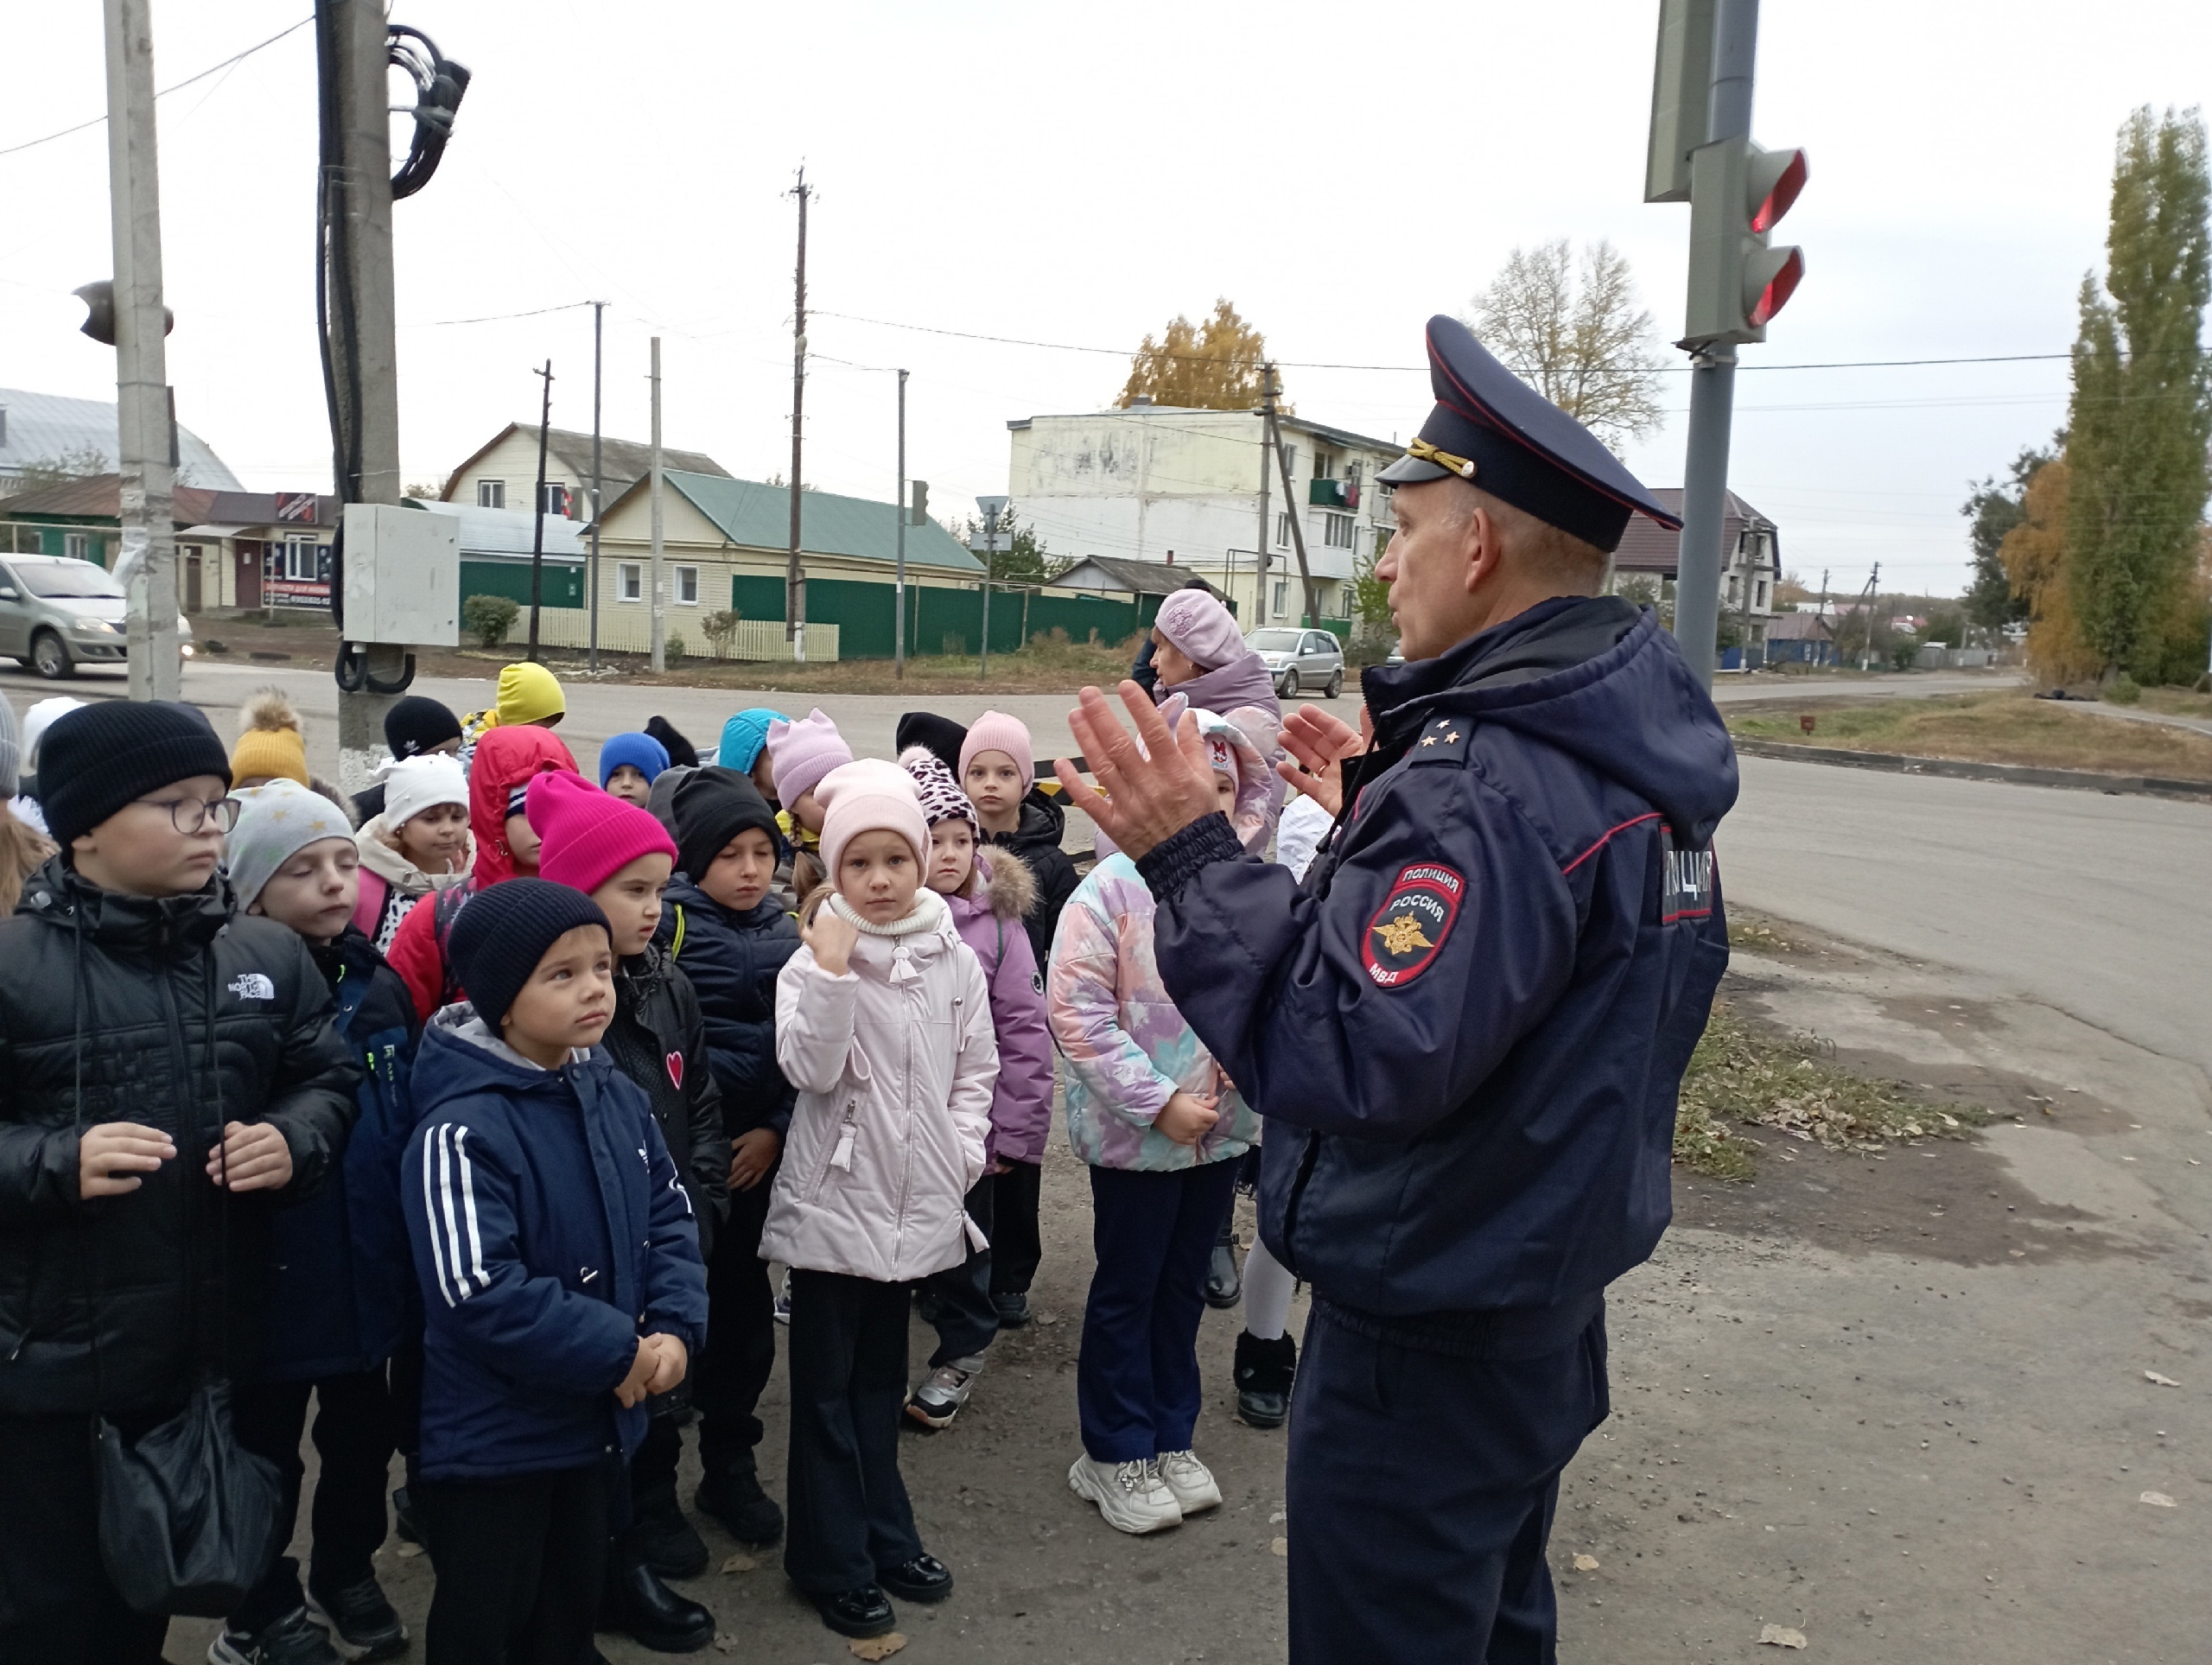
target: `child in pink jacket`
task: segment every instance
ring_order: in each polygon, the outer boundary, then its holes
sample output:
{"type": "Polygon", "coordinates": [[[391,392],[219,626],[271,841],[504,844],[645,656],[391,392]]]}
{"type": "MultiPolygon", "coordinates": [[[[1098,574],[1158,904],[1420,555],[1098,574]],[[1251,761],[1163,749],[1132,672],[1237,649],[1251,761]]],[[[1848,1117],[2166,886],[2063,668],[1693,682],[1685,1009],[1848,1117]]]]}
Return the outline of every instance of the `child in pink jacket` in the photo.
{"type": "Polygon", "coordinates": [[[999,1062],[983,974],[942,898],[922,883],[931,840],[912,778],[891,762],[866,759],[832,770],[813,790],[823,810],[820,850],[829,880],[801,909],[802,944],[778,975],[776,1059],[798,1096],[760,1252],[791,1268],[787,1573],[835,1632],[860,1638],[888,1632],[896,1620],[887,1594],[928,1603],[950,1595],[953,1575],[920,1545],[897,1461],[906,1382],[907,1284],[957,1266],[988,1241],[964,1213],[962,1201],[983,1174],[999,1062]]]}
{"type": "MultiPolygon", "coordinates": [[[[1049,1128],[1054,1081],[1041,978],[1024,920],[1036,900],[1036,886],[1025,862],[1006,850],[982,850],[980,817],[944,762],[924,746],[903,751],[899,762],[915,780],[932,842],[925,882],[947,901],[957,931],[984,970],[1001,1064],[991,1114],[990,1166],[966,1199],[967,1213],[995,1240],[1009,1225],[1014,1237],[1034,1239],[1038,1174],[1049,1128]]],[[[934,1310],[925,1312],[940,1337],[927,1377],[908,1399],[907,1414],[926,1427],[948,1427],[965,1404],[1002,1317],[994,1293],[995,1249],[973,1250],[962,1266],[936,1275],[926,1286],[934,1310]]]]}

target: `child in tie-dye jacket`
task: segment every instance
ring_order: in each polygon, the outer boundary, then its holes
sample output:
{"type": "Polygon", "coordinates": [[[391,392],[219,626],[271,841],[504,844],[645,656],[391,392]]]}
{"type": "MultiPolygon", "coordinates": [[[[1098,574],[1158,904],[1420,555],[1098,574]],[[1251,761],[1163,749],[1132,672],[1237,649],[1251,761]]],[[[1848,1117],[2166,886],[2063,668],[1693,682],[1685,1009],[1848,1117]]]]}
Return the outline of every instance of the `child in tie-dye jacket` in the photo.
{"type": "MultiPolygon", "coordinates": [[[[1181,1016],[1164,988],[1154,956],[1154,899],[1133,861],[1117,851],[1102,859],[1067,902],[1057,929],[1048,974],[1047,1017],[1056,1046],[1066,1062],[1065,1107],[1071,1147],[1090,1167],[1097,1268],[1089,1292],[1078,1366],[1078,1402],[1084,1450],[1070,1471],[1071,1486],[1122,1531],[1152,1532],[1222,1501],[1217,1485],[1190,1447],[1201,1395],[1195,1348],[1209,1256],[1231,1202],[1238,1162],[1258,1134],[1258,1119],[1181,1016]]],[[[1226,812],[1249,848],[1266,844],[1274,719],[1249,707],[1228,717],[1198,712],[1226,812]]]]}

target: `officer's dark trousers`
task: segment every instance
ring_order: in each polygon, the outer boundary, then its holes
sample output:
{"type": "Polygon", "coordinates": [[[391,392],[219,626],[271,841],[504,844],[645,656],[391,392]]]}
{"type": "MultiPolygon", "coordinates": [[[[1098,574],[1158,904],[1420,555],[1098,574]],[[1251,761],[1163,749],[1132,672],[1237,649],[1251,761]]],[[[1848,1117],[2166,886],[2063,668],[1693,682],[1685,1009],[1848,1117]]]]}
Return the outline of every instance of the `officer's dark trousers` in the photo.
{"type": "Polygon", "coordinates": [[[835,1594],[873,1584],[879,1570],[896,1567],[923,1553],[899,1465],[899,1439],[906,1388],[907,1331],[912,1286],[797,1268],[792,1271],[789,1356],[791,1408],[787,1476],[788,1533],[784,1567],[795,1586],[812,1594],[835,1594]]]}
{"type": "Polygon", "coordinates": [[[992,1242],[991,1288],[994,1294],[1027,1293],[1041,1260],[1040,1212],[1041,1165],[1007,1158],[1007,1171],[993,1178],[995,1223],[989,1233],[992,1242]]]}
{"type": "MultiPolygon", "coordinates": [[[[764,1433],[756,1413],[759,1399],[772,1372],[776,1352],[773,1295],[767,1266],[758,1253],[775,1176],[774,1168],[753,1189],[731,1193],[729,1215],[716,1232],[708,1273],[709,1309],[707,1344],[692,1376],[692,1401],[699,1413],[702,1465],[710,1472],[754,1468],[754,1452],[764,1433]]],[[[673,1496],[676,1451],[640,1450],[636,1471],[641,1507],[650,1508],[663,1483],[673,1496]]]]}
{"type": "MultiPolygon", "coordinates": [[[[233,1421],[238,1444],[276,1464],[282,1481],[280,1545],[289,1545],[297,1513],[304,1470],[300,1447],[311,1392],[316,1400],[312,1436],[321,1462],[312,1508],[312,1582],[320,1593],[346,1588],[372,1573],[372,1558],[387,1534],[385,1485],[396,1442],[393,1412],[385,1369],[314,1382],[254,1382],[233,1389],[233,1421]]],[[[281,1552],[260,1582],[227,1621],[232,1630],[252,1635],[298,1609],[303,1601],[297,1560],[281,1552]]]]}
{"type": "Polygon", "coordinates": [[[1202,1395],[1194,1343],[1203,1314],[1205,1274],[1221,1222],[1230,1203],[1238,1164],[1221,1160],[1179,1172],[1149,1172],[1091,1167],[1096,1268],[1087,1298],[1077,1370],[1078,1410],[1084,1447],[1092,1459],[1111,1463],[1148,1459],[1162,1452],[1190,1449],[1202,1395]]]}
{"type": "MultiPolygon", "coordinates": [[[[1556,1606],[1545,1553],[1561,1469],[1608,1409],[1602,1312],[1563,1348],[1548,1336],[1541,1356],[1515,1359],[1419,1350],[1356,1330],[1317,1300],[1297,1375],[1287,1456],[1290,1665],[1427,1665],[1443,1660],[1484,1665],[1550,1665],[1556,1656],[1556,1606]]],[[[1491,1351],[1519,1351],[1510,1341],[1491,1351]]]]}
{"type": "MultiPolygon", "coordinates": [[[[105,1571],[98,1541],[90,1414],[0,1418],[0,1661],[58,1665],[160,1665],[168,1621],[167,1615],[142,1616],[127,1606],[105,1571]]],[[[174,1411],[118,1421],[135,1439],[174,1411]]]]}
{"type": "MultiPolygon", "coordinates": [[[[993,1246],[979,1249],[970,1247],[963,1263],[925,1279],[925,1287],[938,1298],[934,1325],[940,1342],[928,1361],[931,1370],[953,1361],[982,1356],[995,1338],[1000,1322],[992,1300],[993,1246]]],[[[968,1216],[995,1246],[995,1193],[1000,1179],[986,1172],[965,1197],[963,1206],[968,1216]]]]}
{"type": "Polygon", "coordinates": [[[620,1471],[616,1458],[582,1466],[482,1481],[423,1480],[418,1502],[432,1546],[436,1583],[425,1630],[424,1665],[569,1665],[587,1656],[601,1595],[608,1547],[610,1502],[620,1471]]]}

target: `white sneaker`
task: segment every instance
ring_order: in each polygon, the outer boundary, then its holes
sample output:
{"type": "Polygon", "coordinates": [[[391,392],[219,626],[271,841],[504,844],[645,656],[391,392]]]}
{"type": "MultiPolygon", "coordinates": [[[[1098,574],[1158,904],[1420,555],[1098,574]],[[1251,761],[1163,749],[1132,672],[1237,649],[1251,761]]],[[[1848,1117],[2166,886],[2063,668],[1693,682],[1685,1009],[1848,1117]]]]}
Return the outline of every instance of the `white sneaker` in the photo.
{"type": "Polygon", "coordinates": [[[1164,1483],[1156,1463],[1135,1459],[1114,1465],[1084,1457],[1078,1457],[1069,1471],[1069,1484],[1075,1494],[1096,1505],[1106,1522],[1118,1530],[1133,1535],[1141,1535],[1179,1525],[1183,1516],[1175,1497],[1164,1483]]]}
{"type": "Polygon", "coordinates": [[[909,1417],[931,1429],[942,1429],[952,1422],[970,1395],[976,1377],[985,1365],[983,1357],[970,1356],[937,1368],[909,1396],[906,1409],[909,1417]]]}
{"type": "Polygon", "coordinates": [[[1188,1516],[1220,1506],[1224,1500],[1217,1481],[1205,1464],[1197,1458],[1193,1451],[1186,1450],[1160,1452],[1153,1468],[1174,1499],[1182,1515],[1188,1516]]]}

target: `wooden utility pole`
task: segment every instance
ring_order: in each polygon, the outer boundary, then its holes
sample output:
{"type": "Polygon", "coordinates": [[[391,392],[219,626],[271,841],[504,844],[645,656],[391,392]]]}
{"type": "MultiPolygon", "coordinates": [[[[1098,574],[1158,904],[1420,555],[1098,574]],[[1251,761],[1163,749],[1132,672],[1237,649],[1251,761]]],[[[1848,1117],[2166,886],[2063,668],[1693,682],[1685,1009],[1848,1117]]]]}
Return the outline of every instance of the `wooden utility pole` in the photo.
{"type": "Polygon", "coordinates": [[[550,424],[550,398],[552,377],[550,358],[538,373],[543,378],[540,435],[534,501],[530,613],[527,658],[537,663],[540,657],[540,621],[542,601],[543,524],[546,510],[547,461],[550,424]]]}
{"type": "Polygon", "coordinates": [[[1271,548],[1270,504],[1271,454],[1274,425],[1275,384],[1272,364],[1263,365],[1258,540],[1256,544],[1255,627],[1267,622],[1266,587],[1271,548]]]}
{"type": "Polygon", "coordinates": [[[1267,379],[1267,438],[1280,473],[1296,558],[1300,570],[1306,617],[1306,627],[1319,628],[1320,611],[1308,564],[1302,524],[1303,518],[1295,501],[1293,481],[1280,438],[1279,420],[1274,404],[1277,390],[1273,365],[1263,367],[1267,379]]]}
{"type": "Polygon", "coordinates": [[[650,666],[656,673],[665,670],[664,556],[663,509],[664,466],[662,429],[660,337],[651,338],[650,633],[650,666]]]}
{"type": "Polygon", "coordinates": [[[589,601],[588,664],[590,675],[596,676],[599,669],[600,582],[600,524],[603,491],[601,443],[602,332],[604,302],[594,302],[594,355],[592,485],[590,544],[588,566],[589,601]]]}
{"type": "Polygon", "coordinates": [[[795,278],[794,346],[788,557],[786,583],[786,637],[792,645],[794,660],[805,661],[804,633],[806,613],[805,577],[802,562],[802,486],[804,367],[807,349],[805,271],[807,213],[810,192],[801,167],[794,191],[798,205],[797,257],[795,278]]]}
{"type": "Polygon", "coordinates": [[[117,565],[126,567],[129,692],[132,699],[177,700],[181,690],[173,507],[175,469],[170,397],[166,380],[161,228],[149,0],[105,0],[108,93],[121,543],[117,565]]]}

